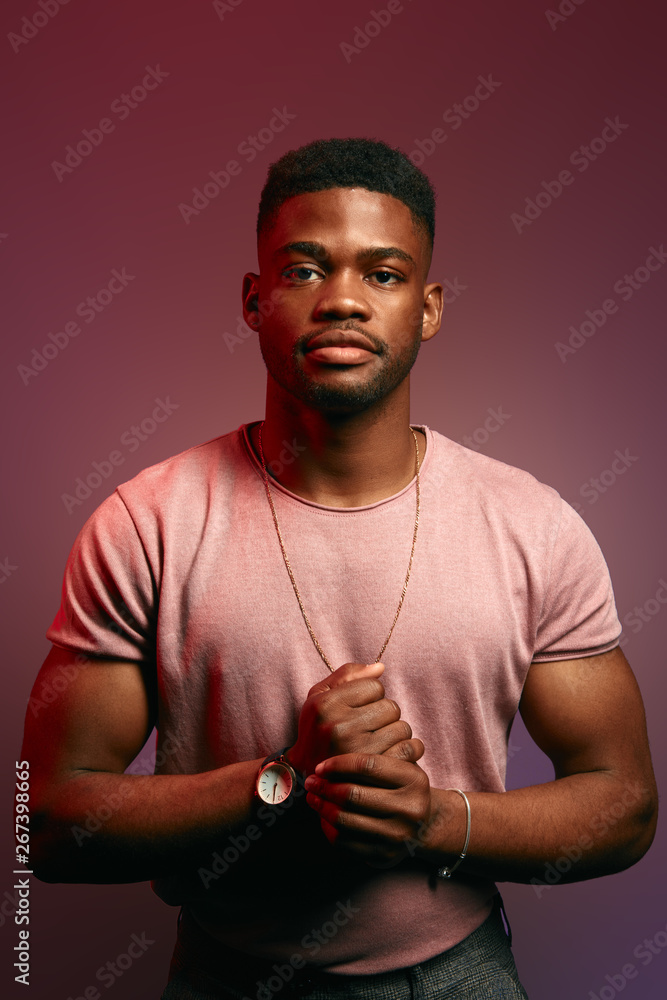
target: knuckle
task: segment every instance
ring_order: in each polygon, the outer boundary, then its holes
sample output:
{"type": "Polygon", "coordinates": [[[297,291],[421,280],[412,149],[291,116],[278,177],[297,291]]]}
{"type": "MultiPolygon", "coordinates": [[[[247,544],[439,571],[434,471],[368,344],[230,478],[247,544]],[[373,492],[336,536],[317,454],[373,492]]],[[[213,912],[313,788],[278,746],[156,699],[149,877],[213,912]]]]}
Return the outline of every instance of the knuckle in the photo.
{"type": "Polygon", "coordinates": [[[363,798],[363,791],[361,787],[357,785],[352,785],[348,791],[347,798],[350,805],[357,806],[361,805],[363,798]]]}
{"type": "Polygon", "coordinates": [[[343,811],[339,811],[335,818],[335,825],[339,830],[348,829],[351,827],[351,822],[352,818],[351,815],[343,811]]]}
{"type": "Polygon", "coordinates": [[[376,700],[381,700],[384,696],[384,687],[379,679],[369,678],[362,682],[369,695],[373,695],[376,700]]]}
{"type": "Polygon", "coordinates": [[[412,801],[409,806],[406,814],[411,826],[421,823],[422,818],[422,810],[420,801],[412,801]]]}
{"type": "Polygon", "coordinates": [[[347,730],[347,726],[343,722],[339,721],[331,724],[328,728],[328,736],[332,743],[338,744],[345,740],[347,730]]]}
{"type": "Polygon", "coordinates": [[[384,755],[390,757],[396,758],[398,760],[412,762],[412,754],[410,742],[397,742],[387,749],[384,755]]]}
{"type": "Polygon", "coordinates": [[[366,753],[361,753],[357,755],[357,762],[358,768],[363,774],[368,775],[372,774],[377,765],[377,759],[375,755],[366,753]]]}

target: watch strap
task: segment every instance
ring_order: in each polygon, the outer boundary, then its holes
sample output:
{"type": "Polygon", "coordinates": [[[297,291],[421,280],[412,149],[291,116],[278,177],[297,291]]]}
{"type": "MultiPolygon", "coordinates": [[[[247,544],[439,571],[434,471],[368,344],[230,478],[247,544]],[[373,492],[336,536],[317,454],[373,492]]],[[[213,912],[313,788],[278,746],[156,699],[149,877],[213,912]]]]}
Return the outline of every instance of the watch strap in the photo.
{"type": "Polygon", "coordinates": [[[277,753],[272,753],[267,756],[260,766],[258,774],[269,762],[280,761],[285,763],[292,767],[292,765],[283,757],[289,748],[289,745],[277,753]]]}

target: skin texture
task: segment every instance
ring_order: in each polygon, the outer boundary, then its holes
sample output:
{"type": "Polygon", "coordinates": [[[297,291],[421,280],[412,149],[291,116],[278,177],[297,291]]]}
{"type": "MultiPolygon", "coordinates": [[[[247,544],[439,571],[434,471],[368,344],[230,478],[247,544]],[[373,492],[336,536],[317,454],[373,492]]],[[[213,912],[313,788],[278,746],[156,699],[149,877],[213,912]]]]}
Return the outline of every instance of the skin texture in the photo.
{"type": "MultiPolygon", "coordinates": [[[[242,293],[245,321],[256,330],[268,371],[263,448],[269,470],[287,441],[299,443],[293,462],[280,464],[280,483],[303,498],[331,506],[361,506],[397,493],[414,478],[414,440],[409,428],[409,371],[420,345],[438,332],[442,311],[442,287],[426,281],[431,251],[406,206],[389,196],[358,189],[334,189],[289,199],[258,243],[260,274],[245,274],[242,293]],[[317,362],[306,349],[313,336],[338,330],[339,340],[363,334],[372,353],[359,364],[317,362]]],[[[131,662],[98,660],[81,667],[55,701],[27,720],[23,756],[31,761],[34,871],[46,881],[140,881],[190,867],[215,850],[222,837],[252,821],[254,781],[261,760],[247,761],[195,775],[130,776],[122,773],[140,750],[158,715],[151,672],[131,662]],[[79,844],[71,830],[113,800],[114,808],[99,830],[79,844]]],[[[531,666],[519,709],[532,736],[554,763],[555,781],[506,793],[470,793],[472,833],[464,871],[503,880],[530,881],[572,846],[580,853],[562,880],[572,881],[620,870],[637,861],[649,847],[655,830],[657,800],[641,697],[623,652],[618,649],[598,656],[531,666]],[[592,832],[591,820],[619,807],[622,815],[592,832]]],[[[382,666],[347,663],[312,688],[300,713],[298,737],[287,757],[307,779],[307,807],[315,811],[329,842],[377,867],[388,867],[415,853],[435,865],[450,864],[462,848],[465,834],[465,804],[455,791],[432,788],[419,762],[426,749],[394,702],[384,697],[382,666]]],[[[41,670],[33,693],[58,679],[75,655],[54,647],[41,670]]],[[[421,459],[427,444],[418,433],[421,459]]],[[[258,451],[256,426],[250,434],[258,451]]]]}

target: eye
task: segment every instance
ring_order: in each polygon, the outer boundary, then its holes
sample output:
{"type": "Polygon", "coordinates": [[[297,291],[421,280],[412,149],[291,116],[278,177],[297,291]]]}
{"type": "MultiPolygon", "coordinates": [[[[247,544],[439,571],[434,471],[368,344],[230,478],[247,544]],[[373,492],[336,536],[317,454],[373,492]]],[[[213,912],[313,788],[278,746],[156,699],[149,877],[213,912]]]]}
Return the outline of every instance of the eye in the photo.
{"type": "Polygon", "coordinates": [[[313,268],[306,265],[293,265],[282,272],[283,277],[295,281],[309,282],[320,276],[318,271],[313,268]]]}
{"type": "Polygon", "coordinates": [[[372,276],[376,279],[379,284],[388,285],[396,284],[405,280],[403,277],[393,272],[386,270],[381,270],[373,272],[372,276]]]}

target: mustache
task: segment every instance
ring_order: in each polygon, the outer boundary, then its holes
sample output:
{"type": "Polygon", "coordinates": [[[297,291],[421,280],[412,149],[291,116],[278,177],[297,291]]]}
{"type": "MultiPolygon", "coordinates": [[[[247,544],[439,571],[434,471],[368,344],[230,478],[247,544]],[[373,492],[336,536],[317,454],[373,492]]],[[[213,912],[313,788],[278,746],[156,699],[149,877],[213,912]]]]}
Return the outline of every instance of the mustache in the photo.
{"type": "Polygon", "coordinates": [[[378,355],[386,354],[388,350],[386,343],[370,331],[354,321],[349,320],[344,322],[334,321],[310,331],[298,338],[294,346],[294,354],[303,353],[309,341],[317,335],[332,331],[354,331],[367,338],[373,345],[378,355]]]}

